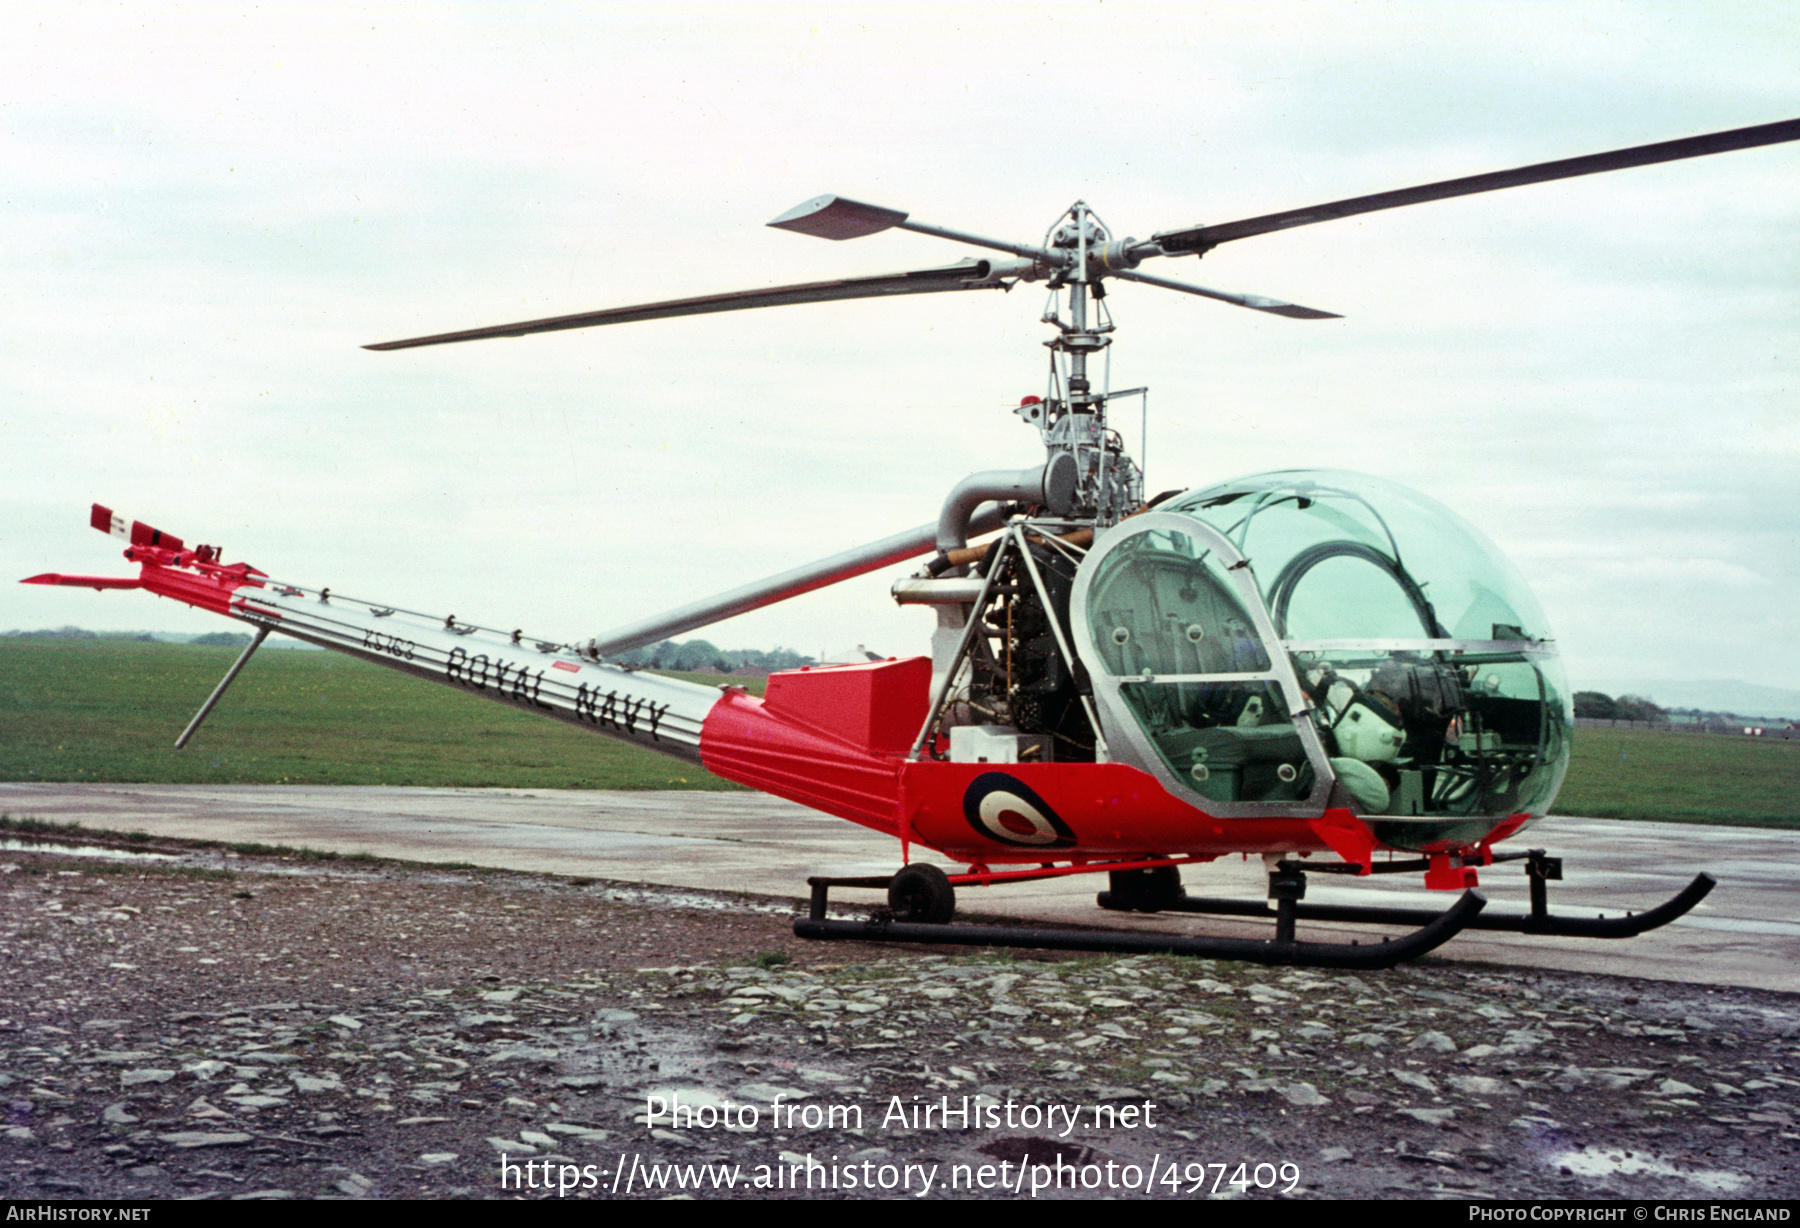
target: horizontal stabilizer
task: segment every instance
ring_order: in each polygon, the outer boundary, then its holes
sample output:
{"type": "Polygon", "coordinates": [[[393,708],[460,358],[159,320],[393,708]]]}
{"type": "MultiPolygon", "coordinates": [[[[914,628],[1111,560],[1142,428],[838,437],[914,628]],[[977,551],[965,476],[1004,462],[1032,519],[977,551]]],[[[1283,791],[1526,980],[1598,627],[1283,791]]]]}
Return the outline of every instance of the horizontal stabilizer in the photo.
{"type": "Polygon", "coordinates": [[[22,580],[20,583],[93,588],[97,591],[107,589],[135,589],[143,587],[140,578],[124,578],[64,575],[56,573],[46,573],[22,580]]]}

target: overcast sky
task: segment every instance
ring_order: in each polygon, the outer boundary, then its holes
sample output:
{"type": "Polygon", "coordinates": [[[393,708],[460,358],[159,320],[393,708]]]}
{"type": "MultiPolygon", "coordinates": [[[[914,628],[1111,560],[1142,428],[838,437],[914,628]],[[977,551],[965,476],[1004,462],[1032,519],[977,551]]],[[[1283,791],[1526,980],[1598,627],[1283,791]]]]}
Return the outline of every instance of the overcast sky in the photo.
{"type": "MultiPolygon", "coordinates": [[[[1246,3],[613,6],[607,4],[7,5],[0,14],[0,558],[12,578],[48,571],[130,574],[114,545],[85,526],[94,500],[297,582],[572,640],[927,520],[967,471],[1032,464],[1042,450],[1008,409],[1044,385],[1042,289],[765,310],[377,355],[363,343],[668,297],[938,264],[966,255],[956,244],[895,232],[835,245],[762,225],[806,197],[833,191],[976,233],[1033,241],[1078,197],[1129,235],[1800,115],[1800,9],[1768,3],[1246,3]]],[[[1115,282],[1113,386],[1151,385],[1147,467],[1153,492],[1279,467],[1361,469],[1419,487],[1497,539],[1535,586],[1577,679],[1726,678],[1800,688],[1800,425],[1795,386],[1800,319],[1800,143],[1432,204],[1242,241],[1146,271],[1343,312],[1345,320],[1303,323],[1115,282]]],[[[891,605],[891,572],[695,633],[726,646],[925,652],[931,616],[891,605]]],[[[0,627],[216,629],[219,620],[147,595],[0,585],[0,627]]]]}

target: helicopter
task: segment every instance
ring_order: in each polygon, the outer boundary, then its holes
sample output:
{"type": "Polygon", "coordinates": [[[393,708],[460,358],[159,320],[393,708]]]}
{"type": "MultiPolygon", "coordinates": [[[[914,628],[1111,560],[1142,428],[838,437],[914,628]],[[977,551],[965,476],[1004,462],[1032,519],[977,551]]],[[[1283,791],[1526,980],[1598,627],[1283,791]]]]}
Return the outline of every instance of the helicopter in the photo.
{"type": "Polygon", "coordinates": [[[1800,140],[1797,119],[1460,178],[1222,223],[1120,237],[1079,200],[1036,243],[1014,243],[917,221],[904,211],[825,194],[770,221],[770,227],[840,242],[899,228],[993,252],[930,268],[657,302],[371,344],[383,351],[764,307],[1044,284],[1049,369],[1044,396],[1026,396],[1014,411],[1045,448],[1041,465],[973,473],[952,487],[935,521],[579,642],[480,625],[287,582],[94,504],[91,526],[125,540],[137,577],[39,574],[24,583],[146,590],[253,625],[257,634],[175,743],[183,747],[270,633],[283,634],[643,746],[897,839],[901,866],[893,875],[809,878],[810,908],[794,928],[804,938],[1176,953],[1310,966],[1383,967],[1423,954],[1468,928],[1546,935],[1627,938],[1686,914],[1715,886],[1706,873],[1664,904],[1620,917],[1578,918],[1549,912],[1547,883],[1561,878],[1561,861],[1539,849],[1496,849],[1546,817],[1568,765],[1573,714],[1555,640],[1525,580],[1481,533],[1439,503],[1383,479],[1319,469],[1273,472],[1147,497],[1144,475],[1110,417],[1147,389],[1113,390],[1091,367],[1115,339],[1105,283],[1131,281],[1299,321],[1339,318],[1326,310],[1143,273],[1150,259],[1200,256],[1224,243],[1413,204],[1800,140]],[[892,585],[895,601],[932,612],[930,654],[774,673],[762,698],[626,667],[619,654],[845,580],[919,558],[924,566],[892,585]],[[1101,908],[1273,919],[1272,939],[955,924],[957,889],[1102,872],[1101,908]],[[1421,874],[1426,888],[1462,894],[1448,910],[1306,905],[1307,875],[1421,874]],[[1180,869],[1235,855],[1265,859],[1268,902],[1189,896],[1180,869]],[[1513,916],[1485,913],[1479,871],[1523,861],[1531,911],[1513,916]],[[1299,920],[1413,926],[1399,939],[1300,940],[1299,920]],[[864,922],[829,916],[832,889],[885,890],[887,903],[864,922]],[[954,875],[912,855],[918,847],[968,867],[954,875]]]}

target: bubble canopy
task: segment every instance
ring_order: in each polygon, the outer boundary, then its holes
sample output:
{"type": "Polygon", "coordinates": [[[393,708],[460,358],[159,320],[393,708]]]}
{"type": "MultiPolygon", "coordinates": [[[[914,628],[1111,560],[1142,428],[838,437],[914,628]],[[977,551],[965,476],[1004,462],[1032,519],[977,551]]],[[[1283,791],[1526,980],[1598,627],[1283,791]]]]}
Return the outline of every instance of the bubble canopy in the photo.
{"type": "Polygon", "coordinates": [[[1239,479],[1182,496],[1164,508],[1194,517],[1220,531],[1253,565],[1282,639],[1385,637],[1478,640],[1549,640],[1548,622],[1523,579],[1492,542],[1449,509],[1409,488],[1367,475],[1328,471],[1285,471],[1239,479]]]}
{"type": "Polygon", "coordinates": [[[1132,760],[1215,816],[1320,813],[1328,805],[1354,808],[1390,848],[1451,848],[1479,842],[1517,815],[1544,815],[1567,767],[1571,712],[1546,620],[1525,583],[1492,543],[1454,513],[1418,493],[1375,477],[1328,471],[1290,471],[1248,477],[1186,494],[1114,528],[1085,560],[1073,594],[1071,618],[1117,758],[1132,760]]]}

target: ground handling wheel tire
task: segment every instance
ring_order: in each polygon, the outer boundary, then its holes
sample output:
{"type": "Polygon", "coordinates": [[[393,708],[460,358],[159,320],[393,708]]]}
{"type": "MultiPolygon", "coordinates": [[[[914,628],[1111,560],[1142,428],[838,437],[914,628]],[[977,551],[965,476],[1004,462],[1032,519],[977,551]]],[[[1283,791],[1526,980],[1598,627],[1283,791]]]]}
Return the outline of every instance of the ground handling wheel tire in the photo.
{"type": "Polygon", "coordinates": [[[1110,872],[1108,897],[1103,906],[1120,911],[1159,912],[1173,905],[1183,894],[1178,867],[1163,866],[1135,870],[1110,872]]]}
{"type": "Polygon", "coordinates": [[[955,913],[955,891],[946,874],[936,866],[917,862],[903,868],[891,878],[888,890],[889,905],[896,921],[923,924],[948,924],[955,913]]]}

